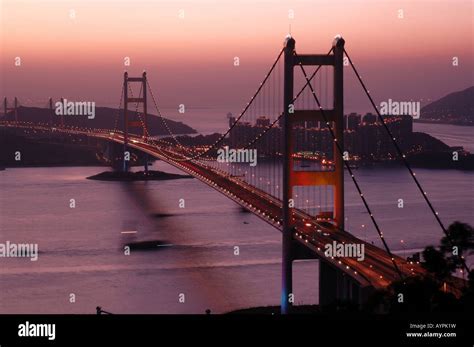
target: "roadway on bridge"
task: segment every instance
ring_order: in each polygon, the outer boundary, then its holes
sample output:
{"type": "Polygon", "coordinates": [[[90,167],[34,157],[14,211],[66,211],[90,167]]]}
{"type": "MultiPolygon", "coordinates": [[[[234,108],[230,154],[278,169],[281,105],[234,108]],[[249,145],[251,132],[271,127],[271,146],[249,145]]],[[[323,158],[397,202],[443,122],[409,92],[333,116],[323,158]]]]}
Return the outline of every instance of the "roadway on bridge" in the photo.
{"type": "MultiPolygon", "coordinates": [[[[401,278],[395,269],[388,253],[383,250],[356,237],[345,231],[338,230],[335,226],[328,222],[320,223],[310,216],[299,210],[294,210],[293,217],[295,228],[294,239],[310,249],[319,258],[324,259],[348,275],[362,285],[369,285],[379,289],[386,287],[392,282],[401,278]],[[359,261],[355,258],[329,258],[325,256],[325,245],[334,242],[349,244],[364,244],[365,250],[365,260],[359,261]]],[[[158,146],[150,144],[139,137],[129,137],[129,146],[147,153],[168,163],[197,178],[206,184],[222,193],[275,227],[281,230],[282,216],[281,202],[265,192],[250,185],[237,177],[232,177],[228,174],[196,160],[186,161],[184,156],[178,152],[166,146],[158,146]]],[[[403,258],[393,255],[403,275],[423,274],[424,270],[419,265],[406,262],[403,258]]],[[[100,136],[111,140],[123,144],[123,135],[118,133],[108,133],[100,136]]]]}

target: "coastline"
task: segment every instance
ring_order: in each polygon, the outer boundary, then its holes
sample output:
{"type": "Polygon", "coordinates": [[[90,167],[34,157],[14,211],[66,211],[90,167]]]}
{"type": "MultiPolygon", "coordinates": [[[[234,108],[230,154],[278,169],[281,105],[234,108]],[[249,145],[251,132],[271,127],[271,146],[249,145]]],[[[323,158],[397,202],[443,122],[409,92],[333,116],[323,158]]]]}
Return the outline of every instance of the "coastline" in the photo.
{"type": "Polygon", "coordinates": [[[416,125],[416,123],[423,124],[445,125],[447,125],[466,126],[468,127],[473,126],[474,126],[474,123],[468,124],[470,123],[451,121],[443,121],[427,120],[417,119],[413,121],[416,125]]]}

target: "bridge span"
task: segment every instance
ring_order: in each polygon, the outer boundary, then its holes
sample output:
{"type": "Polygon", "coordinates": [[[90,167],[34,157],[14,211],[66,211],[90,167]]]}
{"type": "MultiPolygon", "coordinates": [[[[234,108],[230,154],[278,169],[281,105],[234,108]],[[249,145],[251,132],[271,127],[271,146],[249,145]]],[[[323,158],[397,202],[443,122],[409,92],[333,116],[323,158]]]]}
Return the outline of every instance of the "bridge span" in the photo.
{"type": "MultiPolygon", "coordinates": [[[[288,35],[272,66],[238,117],[229,116],[229,129],[210,146],[184,146],[170,129],[160,111],[145,72],[139,77],[131,77],[125,72],[119,106],[113,130],[65,125],[64,116],[56,127],[52,98],[49,102],[51,120],[48,125],[20,122],[16,100],[13,116],[0,122],[0,127],[83,136],[103,140],[123,146],[122,170],[127,171],[130,164],[125,155],[129,148],[145,153],[145,172],[148,164],[147,156],[155,157],[198,179],[240,205],[282,232],[282,274],[281,311],[287,314],[293,305],[292,272],[293,261],[301,259],[318,259],[320,264],[319,279],[319,302],[324,305],[339,301],[348,301],[363,304],[374,290],[387,288],[395,281],[414,275],[425,275],[425,270],[419,265],[392,254],[388,245],[349,162],[351,155],[344,146],[344,116],[343,61],[347,60],[376,113],[375,121],[382,125],[395,155],[404,164],[438,224],[449,240],[449,235],[432,203],[409,164],[398,143],[398,138],[392,131],[379,111],[344,46],[344,39],[337,35],[328,54],[297,54],[294,39],[288,35]],[[359,239],[344,228],[344,170],[346,170],[381,241],[383,249],[359,239]],[[215,152],[225,143],[237,149],[260,151],[263,158],[277,158],[283,162],[278,173],[273,172],[268,181],[269,189],[262,188],[260,173],[231,165],[227,171],[219,167],[215,152]],[[312,167],[307,171],[296,167],[297,157],[309,149],[333,163],[333,170],[318,170],[312,167]],[[147,101],[150,95],[158,115],[171,140],[154,140],[149,131],[147,101]],[[327,245],[335,244],[364,246],[364,259],[347,256],[333,256],[326,253],[327,245]],[[315,201],[313,208],[298,198],[298,188],[315,201]],[[298,81],[294,73],[301,69],[302,85],[297,94],[294,88],[298,81]],[[132,82],[139,83],[141,91],[133,96],[132,82]],[[321,191],[326,192],[326,200],[323,207],[321,191]],[[332,74],[332,87],[327,85],[332,74]],[[319,189],[319,202],[316,193],[319,189]],[[129,109],[135,104],[135,110],[129,109]],[[119,130],[120,123],[124,126],[119,130]]],[[[452,277],[446,289],[459,294],[459,278],[452,277]]],[[[4,107],[6,117],[8,108],[5,100],[4,107]]],[[[464,269],[469,270],[462,258],[464,269]]]]}
{"type": "MultiPolygon", "coordinates": [[[[393,265],[393,260],[397,263],[404,276],[425,274],[420,265],[408,262],[404,259],[395,255],[390,256],[387,252],[358,238],[346,231],[340,229],[333,223],[315,220],[314,216],[309,215],[305,211],[294,209],[292,216],[294,227],[292,234],[294,253],[293,260],[306,259],[318,259],[320,263],[319,294],[319,303],[328,304],[338,300],[349,301],[361,304],[365,302],[373,290],[386,288],[394,281],[400,279],[399,275],[393,265]],[[360,261],[355,258],[345,257],[326,257],[325,252],[325,246],[334,242],[348,244],[364,244],[365,252],[364,260],[360,261]]],[[[245,182],[241,177],[231,175],[227,172],[197,160],[186,160],[187,157],[168,144],[150,140],[142,136],[128,134],[128,146],[165,162],[194,177],[224,195],[277,229],[283,231],[282,202],[266,192],[245,182]]],[[[86,136],[124,145],[124,133],[110,130],[94,131],[63,128],[52,129],[46,126],[33,125],[8,122],[0,122],[0,127],[34,130],[42,132],[59,132],[71,135],[86,136]]]]}

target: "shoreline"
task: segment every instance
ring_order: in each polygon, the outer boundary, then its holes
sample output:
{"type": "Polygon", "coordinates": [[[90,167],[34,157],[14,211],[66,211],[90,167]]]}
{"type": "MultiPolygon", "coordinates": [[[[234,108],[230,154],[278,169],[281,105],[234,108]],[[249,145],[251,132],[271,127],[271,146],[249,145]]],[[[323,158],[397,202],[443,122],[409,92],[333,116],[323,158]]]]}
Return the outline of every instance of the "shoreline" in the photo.
{"type": "Polygon", "coordinates": [[[425,120],[417,119],[412,122],[415,124],[425,124],[444,125],[450,125],[457,126],[470,127],[474,126],[474,124],[469,124],[461,122],[462,123],[454,122],[448,122],[429,120],[425,120]]]}
{"type": "MultiPolygon", "coordinates": [[[[237,315],[241,314],[246,315],[280,315],[280,306],[260,306],[258,307],[253,307],[235,310],[224,313],[224,314],[229,315],[237,315]]],[[[321,314],[322,311],[319,305],[296,305],[292,307],[292,314],[321,314]]]]}

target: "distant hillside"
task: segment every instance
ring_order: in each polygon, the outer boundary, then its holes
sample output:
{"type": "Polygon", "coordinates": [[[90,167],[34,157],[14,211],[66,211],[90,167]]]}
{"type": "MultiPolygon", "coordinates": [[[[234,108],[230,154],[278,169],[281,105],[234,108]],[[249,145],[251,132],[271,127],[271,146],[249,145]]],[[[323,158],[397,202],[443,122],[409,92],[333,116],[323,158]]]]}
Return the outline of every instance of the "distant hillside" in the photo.
{"type": "Polygon", "coordinates": [[[442,98],[427,105],[421,109],[421,115],[419,121],[430,122],[464,125],[474,125],[474,86],[461,91],[455,92],[447,95],[442,98]]]}
{"type": "MultiPolygon", "coordinates": [[[[117,129],[122,130],[123,126],[123,112],[119,112],[120,114],[116,118],[118,110],[105,107],[95,107],[95,119],[88,119],[87,116],[68,115],[64,116],[65,125],[92,128],[97,128],[114,129],[117,118],[117,129]]],[[[37,123],[44,123],[60,125],[60,116],[56,115],[52,115],[49,109],[30,107],[18,107],[18,119],[21,121],[27,121],[37,123]]],[[[148,115],[148,128],[151,136],[162,135],[169,135],[161,119],[154,115],[148,115]]],[[[196,130],[183,123],[166,119],[166,122],[172,133],[177,134],[195,134],[196,130]]],[[[14,120],[14,112],[9,112],[6,116],[0,119],[14,120]]],[[[141,134],[141,128],[130,128],[131,133],[141,134]]],[[[130,120],[138,120],[134,111],[130,111],[130,120]]]]}

